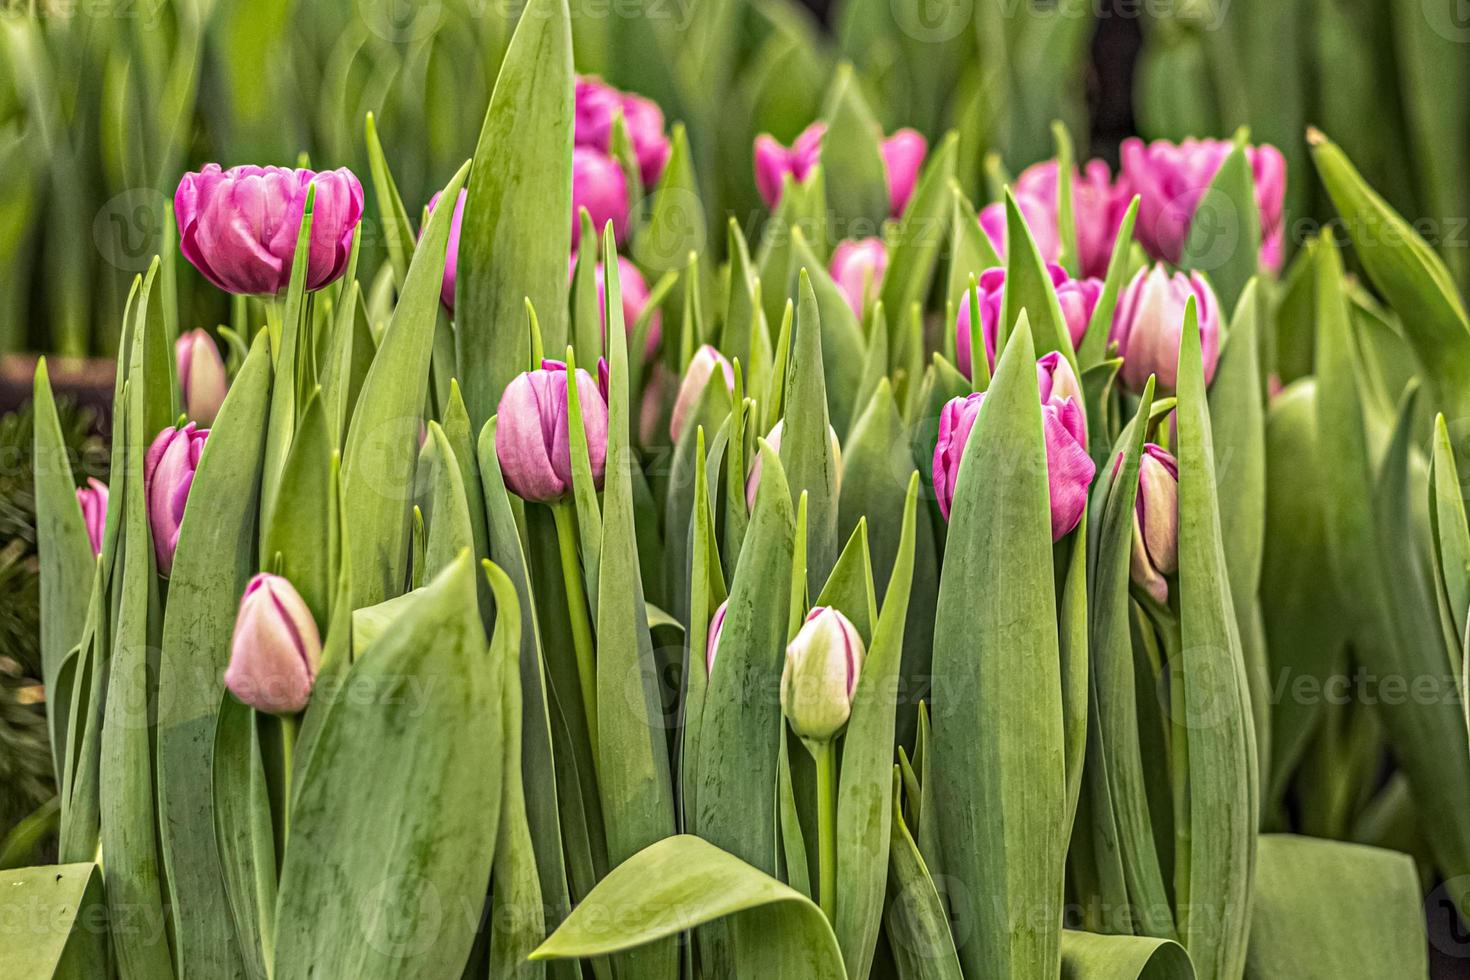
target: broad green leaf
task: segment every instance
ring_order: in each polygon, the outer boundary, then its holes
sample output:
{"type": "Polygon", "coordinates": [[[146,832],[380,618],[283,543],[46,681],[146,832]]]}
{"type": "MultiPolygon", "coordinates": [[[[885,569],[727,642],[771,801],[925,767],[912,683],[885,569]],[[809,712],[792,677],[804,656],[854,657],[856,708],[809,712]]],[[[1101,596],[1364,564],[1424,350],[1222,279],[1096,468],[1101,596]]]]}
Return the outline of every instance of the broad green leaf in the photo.
{"type": "Polygon", "coordinates": [[[733,578],[717,656],[709,680],[701,726],[696,774],[697,824],[701,837],[769,873],[776,871],[775,794],[779,745],[783,729],[778,691],[771,683],[779,674],[788,628],[783,616],[771,614],[788,606],[794,525],[791,497],[779,458],[762,439],[759,443],[762,462],[762,475],[741,560],[733,578]]]}
{"type": "Polygon", "coordinates": [[[1196,205],[1178,264],[1185,269],[1206,273],[1225,309],[1236,308],[1249,282],[1257,273],[1262,233],[1259,209],[1256,204],[1256,190],[1250,164],[1245,154],[1248,131],[1243,128],[1235,134],[1234,144],[1196,205]]]}
{"type": "Polygon", "coordinates": [[[1066,833],[1063,716],[1052,559],[1051,529],[1041,416],[1030,329],[1023,317],[1000,357],[997,371],[963,454],[952,508],[935,624],[934,673],[948,682],[936,696],[931,750],[934,781],[925,780],[945,856],[943,872],[975,900],[961,911],[959,955],[968,975],[1050,976],[1059,969],[1059,940],[1066,833]]]}
{"type": "Polygon", "coordinates": [[[727,596],[717,542],[704,444],[704,433],[701,427],[697,431],[693,513],[691,519],[688,618],[684,664],[683,720],[680,749],[680,791],[681,825],[689,832],[695,832],[697,812],[697,795],[696,767],[699,756],[698,746],[708,677],[705,659],[714,612],[727,596]]]}
{"type": "Polygon", "coordinates": [[[1346,976],[1387,979],[1429,976],[1419,882],[1409,856],[1351,843],[1288,835],[1265,835],[1260,839],[1249,948],[1244,975],[1252,980],[1288,976],[1346,976]]]}
{"type": "MultiPolygon", "coordinates": [[[[521,534],[502,476],[494,447],[496,420],[493,416],[482,430],[476,447],[483,484],[491,560],[509,575],[516,588],[521,617],[520,658],[516,679],[520,686],[520,759],[525,803],[548,928],[560,922],[571,906],[558,805],[558,791],[563,763],[553,756],[552,721],[547,690],[541,631],[521,534]]],[[[574,851],[569,839],[567,853],[574,851]]]]}
{"type": "Polygon", "coordinates": [[[741,975],[781,980],[842,980],[845,975],[836,941],[819,909],[808,898],[700,838],[682,835],[656,842],[613,871],[533,955],[541,959],[595,956],[629,949],[677,935],[681,930],[727,917],[742,942],[741,975]],[[615,911],[621,928],[607,930],[605,916],[615,911]]]}
{"type": "MultiPolygon", "coordinates": [[[[1088,521],[1090,535],[1089,614],[1090,691],[1085,788],[1089,797],[1096,871],[1102,897],[1121,930],[1167,939],[1174,935],[1174,925],[1149,810],[1139,733],[1138,691],[1129,621],[1129,571],[1140,458],[1153,402],[1153,386],[1149,384],[1140,399],[1138,411],[1098,471],[1102,485],[1094,490],[1088,521]]],[[[1151,687],[1140,692],[1144,699],[1156,696],[1151,687]]]]}
{"type": "MultiPolygon", "coordinates": [[[[346,438],[343,459],[343,488],[349,532],[353,544],[353,608],[372,605],[402,593],[408,570],[408,540],[403,530],[411,504],[422,408],[424,402],[452,209],[436,209],[414,254],[400,298],[361,389],[346,438]]],[[[452,200],[466,178],[467,166],[459,169],[442,193],[452,200]]],[[[558,275],[565,278],[565,266],[558,266],[558,275]]],[[[464,282],[465,271],[462,265],[459,282],[464,282]]]]}
{"type": "MultiPolygon", "coordinates": [[[[675,831],[672,783],[654,653],[648,625],[637,547],[632,481],[637,459],[630,445],[627,339],[619,318],[610,314],[607,344],[609,355],[608,437],[599,590],[596,606],[597,702],[609,709],[597,713],[596,770],[606,821],[609,860],[616,864],[675,831]]],[[[623,957],[619,966],[641,976],[672,978],[677,971],[678,950],[670,942],[623,957]]],[[[605,294],[609,312],[621,307],[618,277],[608,276],[605,294]]],[[[616,255],[611,225],[604,231],[604,255],[616,255]]]]}
{"type": "Polygon", "coordinates": [[[1319,176],[1344,222],[1368,276],[1401,317],[1418,358],[1435,389],[1435,405],[1456,418],[1470,412],[1470,321],[1446,266],[1414,230],[1386,201],[1367,185],[1342,150],[1316,130],[1309,130],[1308,139],[1319,176]]]}
{"type": "Polygon", "coordinates": [[[1225,563],[1211,426],[1207,404],[1195,305],[1192,299],[1186,309],[1178,372],[1178,403],[1180,648],[1171,664],[1169,719],[1172,726],[1172,770],[1177,802],[1175,818],[1175,898],[1179,935],[1201,979],[1238,977],[1244,962],[1259,796],[1258,767],[1245,665],[1225,563]]]}
{"type": "Polygon", "coordinates": [[[329,551],[334,516],[331,493],[334,441],[329,428],[322,391],[317,388],[303,407],[298,431],[291,444],[281,476],[275,512],[264,527],[261,551],[264,566],[290,579],[319,624],[326,624],[331,591],[336,577],[329,551]]]}
{"type": "Polygon", "coordinates": [[[1222,545],[1249,687],[1263,790],[1269,781],[1271,704],[1269,668],[1257,600],[1264,546],[1266,485],[1263,384],[1260,372],[1258,279],[1250,278],[1241,291],[1208,396],[1212,431],[1222,545]]]}
{"type": "Polygon", "coordinates": [[[898,550],[881,613],[873,624],[866,657],[853,698],[853,709],[843,741],[842,769],[837,802],[837,886],[835,927],[849,976],[868,976],[881,925],[887,876],[892,812],[892,756],[896,710],[895,690],[900,668],[914,563],[919,475],[912,473],[908,486],[898,550]]]}
{"type": "Polygon", "coordinates": [[[460,466],[440,424],[432,420],[428,423],[429,439],[434,447],[432,473],[432,498],[426,554],[425,579],[433,578],[452,565],[463,551],[474,551],[473,533],[460,466]]]}
{"type": "Polygon", "coordinates": [[[1444,415],[1439,413],[1435,420],[1429,493],[1429,516],[1431,523],[1431,542],[1436,565],[1436,593],[1443,605],[1451,636],[1457,640],[1456,651],[1464,646],[1466,631],[1466,617],[1470,610],[1470,527],[1467,523],[1464,495],[1465,491],[1453,455],[1453,448],[1444,415]]]}
{"type": "Polygon", "coordinates": [[[1065,929],[1062,934],[1062,964],[1061,977],[1065,980],[1195,980],[1195,971],[1187,953],[1174,941],[1123,935],[1106,935],[1065,929]]]}
{"type": "Polygon", "coordinates": [[[824,118],[827,127],[821,149],[821,165],[828,182],[828,202],[833,220],[837,222],[844,238],[866,237],[878,233],[889,212],[889,197],[886,170],[879,143],[881,128],[862,94],[851,64],[842,64],[838,69],[827,97],[824,118]]]}
{"type": "MultiPolygon", "coordinates": [[[[761,298],[768,327],[781,324],[783,311],[792,297],[795,269],[795,259],[792,246],[794,230],[800,228],[819,244],[828,240],[828,230],[824,172],[819,167],[812,172],[804,182],[798,184],[789,174],[784,180],[782,194],[776,210],[765,222],[756,256],[756,277],[761,285],[761,298]]],[[[778,365],[782,357],[782,346],[778,340],[775,355],[778,365]]]]}
{"type": "Polygon", "coordinates": [[[985,269],[1004,265],[979,223],[976,210],[957,184],[951,186],[952,204],[950,232],[950,261],[945,298],[954,304],[957,309],[972,276],[977,276],[985,269]]]}
{"type": "Polygon", "coordinates": [[[1138,213],[1139,199],[1136,195],[1126,211],[1115,240],[1102,290],[1080,347],[1077,352],[1079,364],[1084,371],[1105,360],[1111,327],[1119,295],[1125,286],[1130,264],[1129,260],[1133,229],[1138,213]]]}
{"type": "Polygon", "coordinates": [[[800,299],[792,338],[781,438],[781,456],[793,501],[803,492],[809,493],[809,530],[807,560],[807,581],[811,592],[817,592],[826,580],[837,557],[837,510],[840,460],[835,457],[830,436],[821,327],[817,303],[807,272],[800,274],[800,299]]]}
{"type": "MultiPolygon", "coordinates": [[[[533,0],[525,6],[501,66],[479,136],[463,219],[455,301],[459,369],[472,422],[478,426],[493,413],[506,384],[529,362],[527,339],[521,328],[523,307],[528,298],[546,320],[542,327],[549,350],[561,350],[568,342],[568,294],[567,259],[570,249],[573,68],[567,0],[533,0]]],[[[459,185],[443,196],[454,201],[459,185]]]]}
{"type": "Polygon", "coordinates": [[[891,796],[889,863],[889,900],[884,913],[888,940],[902,980],[962,980],[963,975],[947,910],[921,854],[905,822],[896,786],[891,796]]]}
{"type": "MultiPolygon", "coordinates": [[[[820,593],[812,603],[812,607],[832,607],[842,612],[854,625],[865,644],[871,644],[878,613],[869,552],[866,519],[860,519],[850,536],[820,593]]],[[[803,618],[808,610],[802,609],[803,618]]]]}
{"type": "Polygon", "coordinates": [[[1054,285],[1034,238],[1011,193],[1008,189],[1005,197],[1008,243],[1005,284],[997,349],[1004,348],[1009,332],[1022,311],[1026,312],[1036,338],[1036,347],[1042,354],[1058,349],[1076,368],[1076,357],[1054,285]]]}
{"type": "Polygon", "coordinates": [[[266,782],[262,745],[255,712],[224,691],[216,707],[210,760],[213,830],[217,849],[219,873],[233,930],[233,946],[245,976],[253,980],[267,980],[274,948],[279,853],[266,782]]]}
{"type": "Polygon", "coordinates": [[[80,980],[108,975],[108,932],[97,928],[98,916],[103,914],[102,874],[96,864],[86,863],[20,868],[0,872],[0,916],[15,924],[7,942],[6,969],[12,976],[80,980]]]}
{"type": "Polygon", "coordinates": [[[486,655],[483,630],[475,608],[474,565],[463,553],[352,666],[344,679],[345,689],[418,692],[416,697],[362,699],[346,696],[331,704],[313,753],[311,778],[303,782],[295,802],[282,866],[273,977],[309,977],[322,962],[355,977],[441,976],[462,967],[474,938],[475,918],[445,913],[447,909],[479,908],[490,876],[501,790],[501,668],[486,655]]]}
{"type": "Polygon", "coordinates": [[[40,647],[43,684],[49,695],[47,705],[55,773],[58,779],[65,770],[61,760],[66,746],[67,717],[56,715],[59,672],[64,659],[82,638],[97,563],[76,495],[76,488],[45,361],[43,357],[37,361],[33,392],[33,457],[36,544],[39,557],[40,647]]]}
{"type": "MultiPolygon", "coordinates": [[[[176,957],[181,973],[196,971],[223,977],[240,974],[241,962],[218,865],[211,773],[214,734],[233,629],[241,596],[257,565],[254,545],[271,379],[270,355],[265,335],[260,334],[228,393],[199,460],[179,534],[162,633],[158,680],[159,700],[157,740],[161,847],[167,874],[174,925],[176,957]]],[[[325,551],[325,534],[315,548],[325,551]]],[[[325,563],[324,552],[310,559],[325,563]]]]}
{"type": "Polygon", "coordinates": [[[546,975],[545,965],[526,961],[528,956],[545,939],[546,929],[531,826],[528,820],[521,763],[522,690],[520,676],[521,614],[515,585],[505,572],[487,560],[482,566],[492,588],[497,615],[490,650],[491,670],[498,664],[503,674],[501,685],[502,796],[500,803],[499,837],[496,843],[492,882],[490,976],[532,980],[546,975]]]}
{"type": "Polygon", "coordinates": [[[379,138],[374,114],[370,112],[366,114],[365,128],[367,149],[374,196],[377,201],[381,224],[381,233],[386,245],[395,285],[402,290],[415,247],[412,225],[388,164],[379,138]]]}
{"type": "Polygon", "coordinates": [[[1080,260],[1074,202],[1074,177],[1077,170],[1073,140],[1064,122],[1054,119],[1051,129],[1056,150],[1057,184],[1055,203],[1057,233],[1060,245],[1058,263],[1066,269],[1073,279],[1081,276],[1080,260]]]}
{"type": "Polygon", "coordinates": [[[164,923],[162,870],[157,851],[152,729],[156,690],[147,664],[156,633],[157,581],[142,478],[147,437],[139,437],[145,420],[142,338],[134,337],[130,378],[123,386],[124,415],[114,420],[115,440],[124,448],[127,477],[124,489],[123,529],[114,599],[116,606],[102,730],[99,795],[102,851],[108,856],[104,872],[109,913],[116,919],[125,915],[144,925],[136,930],[113,933],[113,947],[122,976],[170,977],[172,969],[164,923]]]}
{"type": "Polygon", "coordinates": [[[861,325],[841,291],[799,228],[793,230],[793,251],[797,266],[807,272],[816,301],[823,349],[823,369],[831,422],[837,432],[846,434],[858,409],[856,400],[864,361],[864,343],[861,325]]]}

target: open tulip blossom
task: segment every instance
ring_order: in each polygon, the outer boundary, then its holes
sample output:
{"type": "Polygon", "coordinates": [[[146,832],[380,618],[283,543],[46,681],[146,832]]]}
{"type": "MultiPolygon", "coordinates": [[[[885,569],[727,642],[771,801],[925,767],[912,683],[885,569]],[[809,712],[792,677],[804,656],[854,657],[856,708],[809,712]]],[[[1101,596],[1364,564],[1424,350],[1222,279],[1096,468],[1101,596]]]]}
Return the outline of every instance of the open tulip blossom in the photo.
{"type": "Polygon", "coordinates": [[[193,421],[180,428],[170,427],[159,433],[147,450],[144,465],[144,481],[148,516],[159,574],[167,578],[170,574],[186,504],[209,430],[199,428],[193,421]]]}
{"type": "Polygon", "coordinates": [[[290,714],[302,711],[307,705],[320,663],[322,646],[317,625],[303,599],[287,579],[277,575],[262,573],[252,578],[241,600],[230,646],[230,660],[224,676],[225,686],[240,700],[257,710],[272,714],[290,714]]]}
{"type": "MultiPolygon", "coordinates": [[[[1229,141],[1188,139],[1176,144],[1161,139],[1148,144],[1132,137],[1122,142],[1122,173],[1131,191],[1141,196],[1135,236],[1152,257],[1178,264],[1192,224],[1213,180],[1233,146],[1229,141]]],[[[1280,151],[1272,145],[1248,146],[1245,151],[1253,176],[1261,231],[1260,264],[1269,270],[1279,269],[1283,256],[1283,208],[1287,167],[1280,151]]],[[[1205,220],[1221,220],[1210,214],[1205,220]]]]}
{"type": "Polygon", "coordinates": [[[627,184],[622,169],[614,158],[599,150],[576,145],[573,149],[572,182],[571,245],[576,249],[580,236],[579,209],[586,208],[596,229],[601,229],[610,221],[614,228],[616,238],[620,243],[628,233],[629,205],[627,184]]]}
{"type": "MultiPolygon", "coordinates": [[[[798,135],[788,149],[767,133],[757,136],[754,147],[755,170],[757,186],[767,207],[774,210],[780,201],[784,179],[788,174],[798,183],[804,183],[820,160],[822,142],[826,132],[826,124],[819,121],[812,123],[798,135]]],[[[914,190],[919,172],[927,152],[927,141],[915,130],[903,128],[882,141],[880,147],[889,197],[891,217],[901,216],[914,190]]]]}
{"type": "Polygon", "coordinates": [[[1219,357],[1221,313],[1216,295],[1208,282],[1198,273],[1171,272],[1161,263],[1140,270],[1119,297],[1110,335],[1124,361],[1119,377],[1130,390],[1141,391],[1151,375],[1155,377],[1162,391],[1172,392],[1176,384],[1178,356],[1188,300],[1194,297],[1206,383],[1212,380],[1219,357]]]}
{"type": "Polygon", "coordinates": [[[363,208],[363,190],[355,175],[345,168],[324,172],[276,167],[240,166],[225,170],[213,163],[183,177],[173,197],[181,252],[210,283],[229,293],[270,295],[287,288],[303,216],[308,186],[316,185],[305,287],[317,290],[343,275],[363,208]]]}
{"type": "Polygon", "coordinates": [[[577,78],[575,90],[575,141],[577,145],[590,147],[606,154],[613,154],[612,133],[614,116],[621,114],[638,163],[641,181],[646,188],[651,188],[658,182],[671,152],[671,145],[665,132],[663,112],[655,102],[632,93],[619,91],[595,76],[582,75],[577,78]]]}
{"type": "MultiPolygon", "coordinates": [[[[1083,276],[1098,278],[1105,276],[1116,237],[1132,197],[1131,186],[1121,175],[1114,181],[1105,161],[1093,159],[1080,171],[1073,169],[1073,206],[1077,240],[1079,266],[1083,276]]],[[[1035,164],[1022,171],[1011,186],[1021,212],[1046,259],[1054,262],[1059,256],[1062,241],[1058,226],[1058,162],[1051,160],[1035,164]]],[[[1006,253],[1005,207],[1003,203],[992,203],[981,210],[980,221],[993,246],[1003,258],[1006,253]]]]}

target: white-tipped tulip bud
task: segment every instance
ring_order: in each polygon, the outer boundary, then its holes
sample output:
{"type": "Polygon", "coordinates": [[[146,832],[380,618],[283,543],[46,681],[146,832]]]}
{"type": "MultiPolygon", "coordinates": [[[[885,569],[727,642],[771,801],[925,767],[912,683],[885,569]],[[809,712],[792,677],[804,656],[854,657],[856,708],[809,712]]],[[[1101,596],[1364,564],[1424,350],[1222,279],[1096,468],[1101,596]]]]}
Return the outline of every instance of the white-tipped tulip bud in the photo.
{"type": "Polygon", "coordinates": [[[696,409],[705,389],[716,370],[721,371],[727,390],[734,391],[734,372],[731,364],[715,347],[705,344],[696,351],[686,370],[677,394],[670,421],[670,436],[676,445],[682,434],[686,419],[696,409]]]}
{"type": "Polygon", "coordinates": [[[723,627],[728,604],[728,599],[717,607],[709,625],[706,646],[706,662],[707,676],[712,673],[720,637],[723,627]]]}
{"type": "Polygon", "coordinates": [[[811,742],[826,742],[836,737],[846,725],[850,715],[853,695],[865,654],[864,644],[856,628],[842,613],[832,607],[814,607],[787,649],[780,690],[783,711],[793,731],[800,737],[811,742]]]}
{"type": "Polygon", "coordinates": [[[251,580],[242,598],[231,642],[230,660],[224,676],[225,686],[242,702],[262,712],[291,715],[306,708],[320,662],[322,645],[314,618],[300,595],[286,578],[261,572],[251,580]]]}

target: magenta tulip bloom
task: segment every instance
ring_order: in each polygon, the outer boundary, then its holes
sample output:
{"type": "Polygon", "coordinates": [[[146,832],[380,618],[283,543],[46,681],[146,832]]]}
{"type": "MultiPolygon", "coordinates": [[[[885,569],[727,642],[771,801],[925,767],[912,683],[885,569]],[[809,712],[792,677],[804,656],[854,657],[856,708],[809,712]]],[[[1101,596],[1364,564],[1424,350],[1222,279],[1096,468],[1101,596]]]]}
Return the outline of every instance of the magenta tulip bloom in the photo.
{"type": "Polygon", "coordinates": [[[884,140],[880,147],[885,169],[890,199],[890,215],[896,219],[903,214],[917,182],[919,172],[927,152],[927,140],[916,130],[905,128],[899,130],[884,140]]]}
{"type": "Polygon", "coordinates": [[[230,659],[224,677],[225,686],[243,703],[261,712],[283,715],[301,712],[307,705],[321,659],[322,644],[317,626],[306,603],[286,578],[263,572],[252,577],[242,598],[232,637],[230,659]]]}
{"type": "Polygon", "coordinates": [[[167,578],[170,574],[188,494],[209,431],[190,422],[182,428],[168,427],[157,436],[146,452],[144,466],[144,483],[149,522],[153,540],[158,573],[167,578]]]}
{"type": "MultiPolygon", "coordinates": [[[[1188,139],[1177,145],[1161,139],[1149,144],[1132,137],[1122,144],[1122,168],[1124,177],[1141,199],[1135,236],[1151,256],[1177,265],[1201,200],[1232,147],[1231,141],[1188,139]]],[[[1260,263],[1274,272],[1281,265],[1283,242],[1283,206],[1286,178],[1284,157],[1273,145],[1248,146],[1245,154],[1253,172],[1262,233],[1260,263]]]]}
{"type": "Polygon", "coordinates": [[[664,115],[657,104],[643,97],[616,89],[594,76],[579,76],[576,83],[574,140],[577,145],[592,147],[606,154],[612,154],[611,138],[614,118],[618,112],[622,112],[625,128],[638,161],[641,181],[646,188],[652,188],[658,181],[671,153],[671,144],[664,130],[664,115]]]}
{"type": "Polygon", "coordinates": [[[706,344],[698,349],[687,367],[677,394],[670,421],[670,437],[676,445],[682,435],[686,418],[695,410],[703,393],[716,369],[721,372],[727,389],[733,393],[734,385],[734,373],[732,364],[713,346],[706,344]]]}
{"type": "Polygon", "coordinates": [[[1119,298],[1110,334],[1124,360],[1120,375],[1126,388],[1141,392],[1150,375],[1155,375],[1160,390],[1171,393],[1176,386],[1177,364],[1187,302],[1191,295],[1195,298],[1206,384],[1212,380],[1219,356],[1221,318],[1217,298],[1206,280],[1197,273],[1169,273],[1162,263],[1139,271],[1119,298]]]}
{"type": "Polygon", "coordinates": [[[176,365],[186,416],[191,420],[205,426],[212,425],[227,394],[229,383],[224,362],[214,341],[204,329],[196,329],[180,335],[175,344],[176,365]]]}
{"type": "MultiPolygon", "coordinates": [[[[450,314],[454,313],[457,275],[457,261],[464,208],[468,190],[461,189],[457,196],[448,239],[441,290],[441,303],[450,314]]],[[[429,201],[428,209],[431,214],[439,202],[442,192],[436,192],[429,201]]],[[[424,234],[421,228],[420,237],[424,234]]]]}
{"type": "Polygon", "coordinates": [[[76,493],[90,545],[95,557],[101,553],[109,499],[108,486],[95,478],[88,478],[88,486],[77,488],[76,493]]]}
{"type": "MultiPolygon", "coordinates": [[[[1049,264],[1047,268],[1055,289],[1074,348],[1082,341],[1102,291],[1102,283],[1093,279],[1072,280],[1059,265],[1049,264]]],[[[981,312],[981,332],[985,347],[987,362],[993,371],[995,365],[999,323],[1003,306],[1003,292],[1006,272],[1003,268],[995,267],[984,271],[979,277],[976,290],[981,312]]],[[[970,308],[970,292],[967,287],[961,298],[955,324],[957,368],[968,378],[970,371],[971,331],[970,308]]]]}
{"type": "Polygon", "coordinates": [[[849,305],[861,320],[868,299],[877,297],[888,265],[888,253],[883,240],[877,236],[855,240],[845,240],[839,243],[833,251],[829,265],[830,274],[847,299],[849,305]]]}
{"type": "Polygon", "coordinates": [[[1061,402],[1071,400],[1080,408],[1080,433],[1077,437],[1085,452],[1088,444],[1086,426],[1085,403],[1080,382],[1069,361],[1059,351],[1051,351],[1037,360],[1037,376],[1041,402],[1045,405],[1055,401],[1061,402]]]}
{"type": "MultiPolygon", "coordinates": [[[[559,362],[543,361],[543,368],[520,374],[509,383],[499,403],[496,442],[497,455],[507,487],[525,500],[546,503],[559,502],[573,490],[567,407],[567,370],[559,362]]],[[[607,442],[607,405],[588,371],[579,368],[576,372],[577,391],[588,448],[588,454],[595,485],[601,489],[605,466],[607,442]]]]}
{"type": "Polygon", "coordinates": [[[612,222],[616,239],[620,244],[627,234],[629,207],[627,186],[622,169],[613,158],[595,149],[578,146],[573,149],[572,229],[571,246],[576,248],[580,235],[579,209],[586,207],[599,236],[608,221],[612,222]]]}
{"type": "MultiPolygon", "coordinates": [[[[1079,266],[1084,277],[1105,277],[1114,243],[1132,197],[1132,190],[1122,176],[1115,183],[1105,162],[1094,158],[1081,171],[1073,170],[1073,209],[1077,235],[1079,266]]],[[[1029,167],[1016,178],[1012,191],[1044,257],[1053,260],[1060,252],[1061,235],[1058,230],[1058,161],[1048,160],[1029,167]]],[[[988,205],[982,212],[981,223],[999,254],[1005,256],[1005,211],[1003,203],[988,205]]]]}
{"type": "Polygon", "coordinates": [[[769,209],[775,210],[780,200],[785,176],[789,173],[798,184],[804,182],[819,162],[822,139],[827,126],[821,122],[814,122],[799,134],[789,149],[767,134],[757,136],[754,146],[755,173],[758,190],[769,209]]]}
{"type": "Polygon", "coordinates": [[[865,659],[865,648],[861,636],[848,618],[835,608],[818,606],[809,612],[801,628],[787,647],[780,688],[783,712],[794,733],[812,742],[827,742],[839,735],[849,720],[855,688],[865,659]]]}
{"type": "Polygon", "coordinates": [[[363,191],[356,177],[346,168],[323,172],[275,167],[241,166],[225,170],[212,162],[196,173],[185,173],[175,193],[174,203],[182,253],[214,286],[233,294],[272,294],[287,288],[308,186],[316,185],[305,288],[317,290],[343,275],[355,233],[363,212],[363,191]]]}
{"type": "Polygon", "coordinates": [[[725,620],[728,603],[728,599],[720,603],[715,612],[709,625],[706,647],[706,654],[705,658],[707,675],[711,675],[717,652],[718,644],[725,620]]]}
{"type": "Polygon", "coordinates": [[[1178,463],[1171,454],[1156,444],[1145,444],[1140,461],[1139,482],[1133,518],[1133,531],[1130,560],[1130,576],[1133,582],[1161,604],[1167,603],[1169,591],[1167,577],[1178,571],[1178,463]]]}
{"type": "MultiPolygon", "coordinates": [[[[1052,539],[1057,542],[1076,527],[1086,506],[1087,492],[1095,472],[1095,465],[1087,453],[1085,423],[1080,405],[1071,398],[1053,397],[1041,406],[1050,499],[1052,539]]],[[[979,392],[951,399],[941,411],[939,434],[932,465],[933,485],[942,516],[949,518],[964,450],[976,420],[983,408],[985,393],[979,392]]]]}

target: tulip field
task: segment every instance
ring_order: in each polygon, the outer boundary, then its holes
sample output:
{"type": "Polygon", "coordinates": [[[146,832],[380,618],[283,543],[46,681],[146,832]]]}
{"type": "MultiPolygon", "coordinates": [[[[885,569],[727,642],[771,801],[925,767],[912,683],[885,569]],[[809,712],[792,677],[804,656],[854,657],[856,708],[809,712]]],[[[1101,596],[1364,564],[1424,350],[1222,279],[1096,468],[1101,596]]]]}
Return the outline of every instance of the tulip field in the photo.
{"type": "Polygon", "coordinates": [[[0,978],[459,980],[1385,980],[1470,976],[1470,620],[1470,252],[1470,34],[1453,0],[1206,0],[1200,3],[844,0],[519,1],[149,0],[139,5],[0,2],[0,398],[0,684],[0,978]]]}

